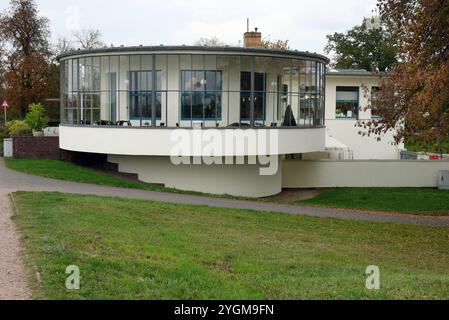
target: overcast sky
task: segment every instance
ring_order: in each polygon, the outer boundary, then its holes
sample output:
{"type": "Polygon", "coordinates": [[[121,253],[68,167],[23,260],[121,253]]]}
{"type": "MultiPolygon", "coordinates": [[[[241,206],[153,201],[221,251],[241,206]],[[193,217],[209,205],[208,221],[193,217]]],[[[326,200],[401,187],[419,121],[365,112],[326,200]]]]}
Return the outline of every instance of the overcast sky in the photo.
{"type": "MultiPolygon", "coordinates": [[[[344,31],[361,22],[363,18],[370,15],[376,4],[376,0],[283,0],[273,1],[259,0],[255,1],[237,0],[165,0],[161,1],[149,0],[36,0],[41,13],[49,18],[51,23],[52,38],[56,39],[61,36],[69,37],[75,29],[98,29],[102,32],[104,43],[117,45],[160,45],[193,44],[198,38],[215,36],[231,45],[237,45],[246,29],[246,19],[250,18],[250,28],[258,27],[265,37],[270,35],[272,39],[289,39],[292,49],[322,53],[326,42],[326,34],[344,31]]],[[[1,0],[0,9],[6,8],[9,1],[1,0]]]]}

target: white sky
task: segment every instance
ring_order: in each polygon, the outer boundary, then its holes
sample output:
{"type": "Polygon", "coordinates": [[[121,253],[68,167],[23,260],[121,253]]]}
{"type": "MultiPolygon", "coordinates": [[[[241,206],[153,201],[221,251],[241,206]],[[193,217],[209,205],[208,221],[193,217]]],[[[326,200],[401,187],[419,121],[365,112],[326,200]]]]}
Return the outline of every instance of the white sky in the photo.
{"type": "MultiPolygon", "coordinates": [[[[376,4],[376,0],[281,0],[275,1],[259,0],[255,1],[235,0],[167,0],[160,1],[152,0],[36,0],[41,13],[49,18],[51,23],[52,38],[56,39],[61,36],[69,37],[74,29],[98,29],[102,32],[104,43],[117,45],[164,45],[193,44],[198,38],[215,36],[229,44],[238,44],[246,30],[246,19],[250,18],[250,28],[258,27],[265,37],[271,34],[271,39],[289,39],[291,48],[299,50],[322,53],[326,42],[326,34],[344,31],[361,22],[363,18],[370,15],[376,4]]],[[[7,8],[9,0],[1,0],[0,10],[7,8]]]]}

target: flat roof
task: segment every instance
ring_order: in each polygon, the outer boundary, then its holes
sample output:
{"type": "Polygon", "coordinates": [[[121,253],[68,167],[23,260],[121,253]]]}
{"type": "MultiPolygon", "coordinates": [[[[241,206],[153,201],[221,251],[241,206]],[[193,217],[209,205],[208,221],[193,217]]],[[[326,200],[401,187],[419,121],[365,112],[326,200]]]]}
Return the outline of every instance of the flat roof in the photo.
{"type": "Polygon", "coordinates": [[[327,75],[334,76],[378,76],[384,73],[382,72],[374,72],[368,71],[364,69],[336,69],[332,70],[327,70],[327,75]]]}
{"type": "Polygon", "coordinates": [[[225,53],[230,54],[234,53],[239,54],[252,54],[264,56],[282,56],[293,58],[305,58],[319,60],[327,64],[331,61],[326,56],[319,54],[306,51],[290,50],[259,48],[233,47],[228,46],[222,47],[189,46],[162,46],[149,46],[113,47],[73,51],[59,55],[56,60],[61,60],[72,57],[87,55],[92,55],[130,53],[166,53],[172,51],[178,53],[183,52],[190,53],[194,53],[202,52],[211,54],[214,53],[225,53]]]}

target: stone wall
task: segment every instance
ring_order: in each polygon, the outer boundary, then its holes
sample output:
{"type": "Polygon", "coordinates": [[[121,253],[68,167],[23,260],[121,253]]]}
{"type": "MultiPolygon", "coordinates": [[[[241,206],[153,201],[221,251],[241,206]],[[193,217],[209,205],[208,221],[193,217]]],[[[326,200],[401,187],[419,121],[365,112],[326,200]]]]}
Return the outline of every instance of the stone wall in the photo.
{"type": "Polygon", "coordinates": [[[58,160],[60,159],[59,138],[57,137],[43,137],[23,136],[18,137],[13,137],[13,157],[25,158],[42,159],[58,160]]]}

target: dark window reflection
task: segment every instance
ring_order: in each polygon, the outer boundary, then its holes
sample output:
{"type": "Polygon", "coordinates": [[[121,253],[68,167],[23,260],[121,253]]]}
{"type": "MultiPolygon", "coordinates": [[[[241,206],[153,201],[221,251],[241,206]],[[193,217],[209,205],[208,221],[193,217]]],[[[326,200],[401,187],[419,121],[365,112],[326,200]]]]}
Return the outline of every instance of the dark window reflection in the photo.
{"type": "Polygon", "coordinates": [[[182,120],[221,120],[222,116],[222,72],[213,70],[204,71],[188,70],[183,70],[181,73],[182,94],[181,95],[181,106],[182,120]]]}
{"type": "MultiPolygon", "coordinates": [[[[266,73],[255,73],[254,106],[254,120],[265,121],[266,119],[266,73]]],[[[251,79],[251,72],[241,72],[241,81],[240,104],[240,113],[241,121],[250,121],[251,79]]]]}
{"type": "MultiPolygon", "coordinates": [[[[152,116],[152,71],[131,71],[130,74],[130,109],[129,107],[130,120],[151,120],[152,116]]],[[[156,92],[156,97],[155,101],[156,107],[156,117],[159,121],[161,118],[161,92],[156,92]]],[[[159,85],[156,87],[160,87],[160,71],[156,71],[159,85]]]]}

